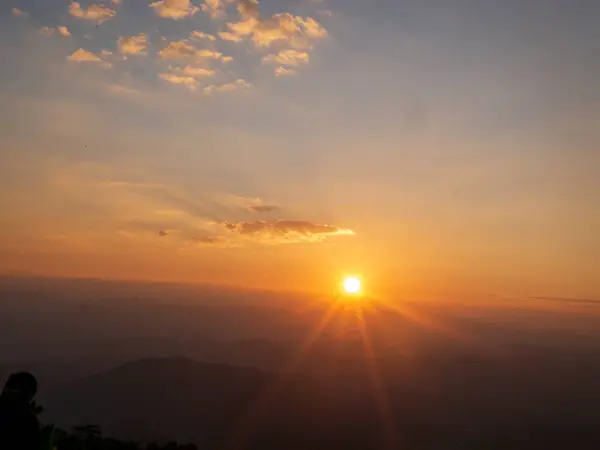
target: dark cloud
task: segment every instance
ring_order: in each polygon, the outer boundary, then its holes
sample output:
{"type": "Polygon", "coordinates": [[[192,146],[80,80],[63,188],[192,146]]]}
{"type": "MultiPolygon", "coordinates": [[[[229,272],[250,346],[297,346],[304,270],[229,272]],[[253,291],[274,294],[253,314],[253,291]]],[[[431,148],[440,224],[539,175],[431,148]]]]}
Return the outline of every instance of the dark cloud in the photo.
{"type": "Polygon", "coordinates": [[[164,237],[168,236],[169,233],[168,232],[164,230],[160,230],[158,233],[159,237],[164,237]]]}
{"type": "Polygon", "coordinates": [[[275,211],[282,209],[278,206],[274,205],[253,205],[246,208],[250,211],[258,213],[263,213],[275,211]]]}
{"type": "Polygon", "coordinates": [[[285,220],[269,221],[258,221],[247,221],[234,223],[228,222],[224,222],[224,226],[229,230],[246,236],[267,237],[275,239],[281,238],[285,241],[292,241],[294,236],[302,238],[299,240],[319,240],[330,236],[343,235],[354,235],[353,231],[326,224],[319,224],[306,221],[285,220]]]}
{"type": "Polygon", "coordinates": [[[535,297],[528,297],[529,299],[534,300],[538,300],[558,302],[569,303],[576,303],[595,304],[600,306],[600,300],[589,299],[573,298],[549,297],[533,296],[535,297]]]}
{"type": "Polygon", "coordinates": [[[226,241],[224,237],[220,236],[204,236],[200,237],[194,237],[192,240],[193,243],[204,245],[220,245],[225,244],[226,241]]]}

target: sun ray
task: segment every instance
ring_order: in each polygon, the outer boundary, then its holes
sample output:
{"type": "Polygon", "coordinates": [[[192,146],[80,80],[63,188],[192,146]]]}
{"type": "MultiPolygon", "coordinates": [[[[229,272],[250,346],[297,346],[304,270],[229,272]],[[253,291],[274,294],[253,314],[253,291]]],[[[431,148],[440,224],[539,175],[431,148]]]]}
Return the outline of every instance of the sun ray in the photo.
{"type": "Polygon", "coordinates": [[[373,385],[373,389],[376,405],[378,409],[383,428],[383,448],[387,450],[391,450],[396,448],[397,439],[394,421],[393,409],[390,402],[386,384],[380,372],[372,342],[364,316],[363,310],[359,306],[357,317],[358,326],[361,336],[365,353],[365,357],[370,378],[373,385]]]}
{"type": "Polygon", "coordinates": [[[337,298],[332,302],[316,325],[312,328],[300,346],[297,352],[288,359],[272,382],[259,394],[257,398],[249,407],[238,422],[234,428],[227,449],[236,449],[242,447],[244,442],[251,437],[253,428],[258,424],[275,398],[286,386],[291,376],[299,366],[318,338],[322,335],[323,331],[331,321],[335,314],[340,308],[337,298]]]}
{"type": "Polygon", "coordinates": [[[429,330],[443,334],[458,343],[473,345],[476,340],[464,332],[462,332],[443,322],[418,311],[404,303],[400,304],[396,304],[381,298],[380,303],[387,309],[403,318],[408,320],[413,323],[429,330]]]}

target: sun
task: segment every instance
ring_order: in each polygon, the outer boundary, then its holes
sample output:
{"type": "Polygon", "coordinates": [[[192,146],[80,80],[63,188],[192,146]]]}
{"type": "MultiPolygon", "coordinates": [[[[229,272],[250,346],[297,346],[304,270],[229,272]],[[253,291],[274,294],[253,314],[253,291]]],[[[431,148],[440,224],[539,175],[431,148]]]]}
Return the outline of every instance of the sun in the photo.
{"type": "Polygon", "coordinates": [[[358,295],[361,291],[361,280],[357,277],[352,276],[350,277],[346,277],[343,281],[342,286],[343,284],[343,289],[346,294],[353,295],[358,295]]]}

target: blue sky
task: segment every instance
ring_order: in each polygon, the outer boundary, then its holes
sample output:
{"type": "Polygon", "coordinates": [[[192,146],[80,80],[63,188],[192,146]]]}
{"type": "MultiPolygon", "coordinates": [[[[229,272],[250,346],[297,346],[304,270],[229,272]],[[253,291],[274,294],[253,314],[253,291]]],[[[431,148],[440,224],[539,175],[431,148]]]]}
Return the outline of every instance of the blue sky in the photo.
{"type": "Polygon", "coordinates": [[[0,176],[3,238],[0,245],[11,257],[0,269],[76,275],[121,276],[111,258],[127,249],[128,266],[136,277],[186,279],[230,281],[232,264],[239,284],[258,284],[276,277],[284,287],[323,289],[338,271],[363,272],[388,289],[417,289],[426,283],[443,289],[557,295],[597,295],[600,245],[598,236],[600,149],[600,4],[595,1],[319,1],[203,2],[135,0],[83,2],[76,8],[70,2],[42,0],[7,3],[0,12],[0,55],[6,63],[0,75],[2,136],[0,176]],[[169,261],[170,271],[145,266],[140,260],[169,261]],[[193,54],[168,56],[172,43],[193,54]]]}

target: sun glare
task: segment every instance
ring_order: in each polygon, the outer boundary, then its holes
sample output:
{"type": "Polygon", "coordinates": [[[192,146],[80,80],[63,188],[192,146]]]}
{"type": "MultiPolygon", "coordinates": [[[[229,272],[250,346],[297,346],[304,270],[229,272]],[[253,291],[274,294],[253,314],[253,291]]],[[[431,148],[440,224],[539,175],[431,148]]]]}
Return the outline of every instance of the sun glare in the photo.
{"type": "Polygon", "coordinates": [[[348,277],[343,280],[343,289],[346,294],[352,295],[356,295],[360,293],[361,289],[361,281],[359,278],[355,277],[348,277]]]}

